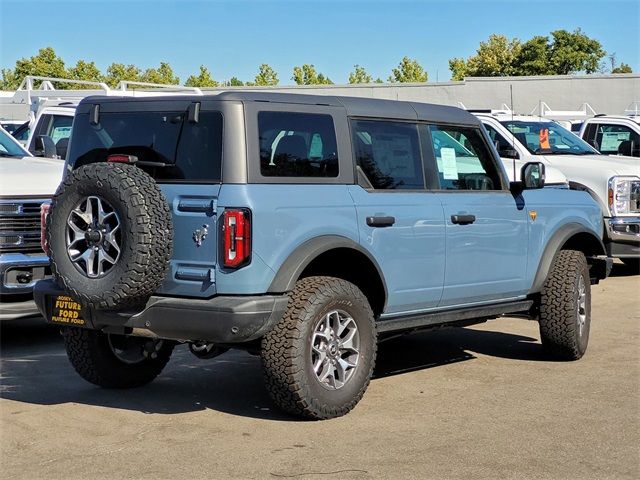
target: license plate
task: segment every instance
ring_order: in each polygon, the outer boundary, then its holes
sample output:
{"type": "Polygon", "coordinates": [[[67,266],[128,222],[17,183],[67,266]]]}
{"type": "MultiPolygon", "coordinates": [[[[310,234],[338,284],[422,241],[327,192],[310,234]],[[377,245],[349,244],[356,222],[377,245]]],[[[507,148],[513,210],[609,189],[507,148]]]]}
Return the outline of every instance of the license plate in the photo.
{"type": "Polygon", "coordinates": [[[68,296],[59,295],[52,298],[52,312],[51,321],[55,323],[68,325],[71,326],[84,326],[86,322],[81,316],[81,305],[70,297],[68,296]]]}

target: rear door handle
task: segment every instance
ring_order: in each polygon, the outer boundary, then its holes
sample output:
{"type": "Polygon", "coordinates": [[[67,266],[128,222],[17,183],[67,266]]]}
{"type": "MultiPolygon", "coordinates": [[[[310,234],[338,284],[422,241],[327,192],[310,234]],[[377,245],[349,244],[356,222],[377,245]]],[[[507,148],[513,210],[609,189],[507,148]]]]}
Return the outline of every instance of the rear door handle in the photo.
{"type": "Polygon", "coordinates": [[[476,219],[475,215],[451,215],[451,221],[453,224],[466,225],[474,223],[476,219]]]}
{"type": "Polygon", "coordinates": [[[366,222],[368,226],[373,227],[388,227],[394,225],[395,221],[395,217],[391,216],[370,216],[366,218],[366,222]]]}

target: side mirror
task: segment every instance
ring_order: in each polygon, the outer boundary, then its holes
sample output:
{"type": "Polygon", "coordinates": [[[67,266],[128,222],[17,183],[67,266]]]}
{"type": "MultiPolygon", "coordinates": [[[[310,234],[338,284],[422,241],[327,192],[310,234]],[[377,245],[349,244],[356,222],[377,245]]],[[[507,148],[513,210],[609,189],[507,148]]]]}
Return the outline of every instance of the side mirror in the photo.
{"type": "Polygon", "coordinates": [[[59,158],[57,151],[56,146],[53,140],[50,136],[44,135],[40,135],[35,138],[34,153],[35,156],[53,158],[59,158]]]}
{"type": "Polygon", "coordinates": [[[521,168],[521,182],[525,190],[526,189],[540,189],[544,187],[545,181],[545,167],[543,163],[539,162],[528,162],[521,168]]]}
{"type": "Polygon", "coordinates": [[[515,149],[508,147],[504,148],[499,149],[499,156],[503,158],[516,159],[520,158],[519,157],[518,153],[515,149]]]}

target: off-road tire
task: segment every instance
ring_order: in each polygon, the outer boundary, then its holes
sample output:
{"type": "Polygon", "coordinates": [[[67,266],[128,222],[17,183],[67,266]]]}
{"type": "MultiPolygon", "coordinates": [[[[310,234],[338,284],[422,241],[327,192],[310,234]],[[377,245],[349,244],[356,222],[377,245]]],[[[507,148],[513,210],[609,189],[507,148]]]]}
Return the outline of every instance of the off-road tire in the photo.
{"type": "Polygon", "coordinates": [[[591,317],[591,300],[589,270],[585,256],[582,252],[570,250],[563,250],[558,253],[542,289],[541,296],[539,325],[542,344],[546,351],[555,358],[566,360],[576,360],[582,357],[586,351],[588,343],[591,317]],[[586,296],[586,304],[584,310],[586,317],[581,334],[578,321],[579,307],[579,286],[580,278],[582,278],[586,296]]]}
{"type": "MultiPolygon", "coordinates": [[[[68,357],[76,372],[86,381],[104,388],[122,389],[142,386],[154,380],[161,372],[169,360],[175,345],[172,341],[163,341],[159,350],[155,351],[155,358],[146,358],[138,363],[132,364],[121,361],[114,353],[109,343],[108,335],[100,331],[70,327],[65,327],[62,332],[68,357]]],[[[140,342],[153,341],[149,339],[140,338],[140,342]]]]}
{"type": "Polygon", "coordinates": [[[377,351],[377,339],[374,315],[364,294],[354,285],[342,279],[318,276],[305,278],[298,281],[289,296],[288,308],[279,323],[262,338],[261,356],[266,387],[272,399],[280,408],[289,413],[311,419],[326,419],[341,416],[349,412],[363,396],[372,375],[377,351]],[[312,368],[311,355],[312,330],[317,321],[333,309],[339,309],[349,314],[356,323],[360,338],[358,364],[351,378],[338,390],[328,390],[321,385],[312,368]]]}
{"type": "Polygon", "coordinates": [[[135,166],[115,163],[95,163],[78,168],[70,173],[61,185],[53,198],[50,212],[47,218],[47,236],[52,272],[57,283],[85,307],[115,310],[129,307],[144,303],[159,286],[165,277],[172,252],[173,229],[169,206],[162,192],[151,176],[135,166]],[[116,264],[101,278],[90,278],[79,271],[71,260],[66,247],[66,232],[68,215],[82,199],[89,196],[97,196],[105,200],[114,208],[120,219],[121,252],[116,264]]]}

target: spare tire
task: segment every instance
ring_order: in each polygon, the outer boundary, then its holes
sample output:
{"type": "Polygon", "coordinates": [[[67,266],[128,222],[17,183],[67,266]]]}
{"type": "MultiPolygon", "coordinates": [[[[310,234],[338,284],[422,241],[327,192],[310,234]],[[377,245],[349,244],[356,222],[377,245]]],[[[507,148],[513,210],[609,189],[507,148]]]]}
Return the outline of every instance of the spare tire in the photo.
{"type": "Polygon", "coordinates": [[[59,285],[85,306],[100,309],[119,310],[144,303],[164,280],[172,253],[173,233],[170,208],[164,195],[151,176],[135,166],[115,163],[93,163],[79,168],[68,174],[53,198],[50,212],[47,218],[47,236],[52,272],[59,285]]]}

